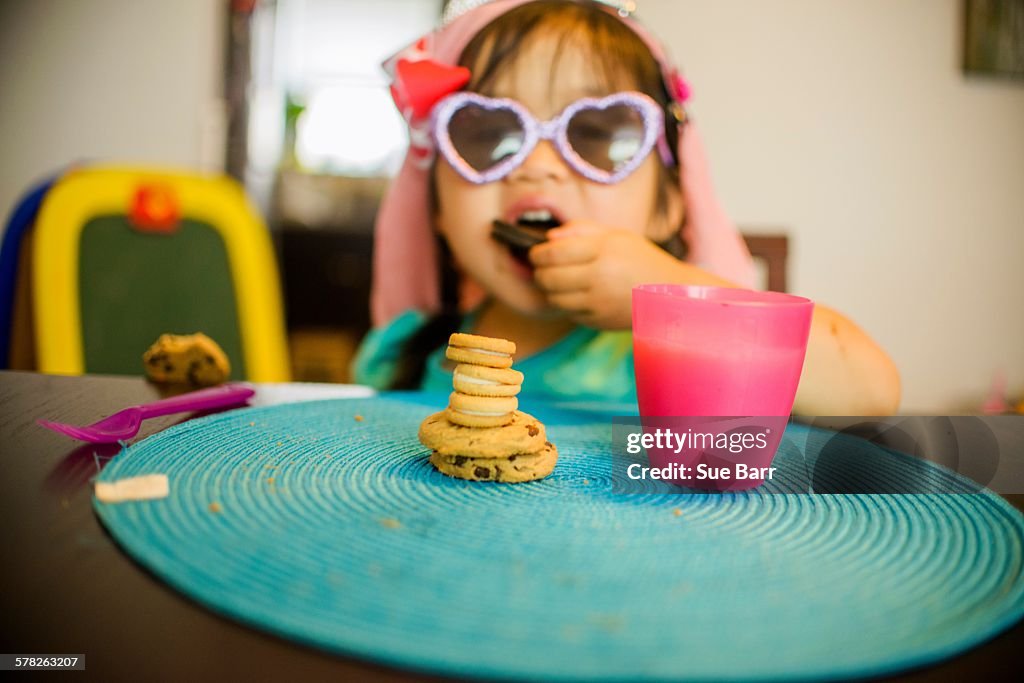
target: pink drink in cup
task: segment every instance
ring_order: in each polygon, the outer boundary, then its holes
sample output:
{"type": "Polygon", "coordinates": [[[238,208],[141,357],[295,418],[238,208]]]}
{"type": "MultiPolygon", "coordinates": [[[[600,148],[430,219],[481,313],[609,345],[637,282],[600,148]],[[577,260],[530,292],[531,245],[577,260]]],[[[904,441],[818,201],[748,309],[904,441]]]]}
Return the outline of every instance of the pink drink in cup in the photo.
{"type": "MultiPolygon", "coordinates": [[[[770,465],[792,407],[803,365],[814,304],[808,299],[780,293],[716,287],[650,284],[633,288],[632,299],[634,361],[640,413],[646,432],[656,424],[679,432],[702,425],[726,431],[723,420],[695,420],[690,418],[778,417],[773,421],[755,420],[757,424],[773,426],[770,447],[727,456],[750,467],[764,468],[770,465]]],[[[716,465],[728,465],[702,449],[685,449],[679,453],[664,449],[647,449],[652,467],[663,467],[672,462],[693,467],[700,462],[716,465]]],[[[686,486],[730,490],[752,488],[762,483],[764,478],[740,479],[729,478],[699,481],[676,481],[686,486]]],[[[735,427],[743,421],[729,421],[735,427]]]]}

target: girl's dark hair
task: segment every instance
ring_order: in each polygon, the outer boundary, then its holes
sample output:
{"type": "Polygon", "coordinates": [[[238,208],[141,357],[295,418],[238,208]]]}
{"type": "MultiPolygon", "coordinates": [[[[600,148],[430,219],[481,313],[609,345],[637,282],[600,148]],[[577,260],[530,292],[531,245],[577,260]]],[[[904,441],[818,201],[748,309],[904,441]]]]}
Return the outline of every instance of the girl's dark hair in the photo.
{"type": "MultiPolygon", "coordinates": [[[[549,88],[553,91],[556,85],[559,58],[567,45],[582,44],[589,46],[590,63],[611,92],[624,89],[634,89],[647,94],[666,110],[666,132],[668,145],[674,154],[677,147],[678,128],[670,110],[672,100],[666,88],[659,64],[641,38],[612,13],[607,6],[592,0],[539,0],[515,7],[486,26],[468,43],[459,60],[459,65],[468,67],[472,75],[466,90],[490,94],[499,71],[514,67],[531,38],[546,34],[558,41],[550,73],[549,88]]],[[[392,389],[414,389],[420,386],[425,371],[427,356],[447,341],[449,335],[461,326],[462,316],[459,310],[459,277],[450,250],[439,234],[439,269],[441,276],[441,311],[433,317],[404,344],[391,385],[392,389]]],[[[670,169],[659,163],[660,175],[656,200],[656,211],[665,213],[668,203],[668,186],[678,186],[678,164],[670,169]]],[[[677,237],[662,246],[680,258],[686,249],[677,237]]],[[[436,216],[438,208],[434,176],[431,172],[430,183],[431,213],[436,216]]]]}

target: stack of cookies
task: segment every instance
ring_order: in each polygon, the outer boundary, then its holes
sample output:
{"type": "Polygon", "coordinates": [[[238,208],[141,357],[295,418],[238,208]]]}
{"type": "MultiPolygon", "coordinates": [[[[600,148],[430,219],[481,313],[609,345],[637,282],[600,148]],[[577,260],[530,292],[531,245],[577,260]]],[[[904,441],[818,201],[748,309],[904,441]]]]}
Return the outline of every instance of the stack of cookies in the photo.
{"type": "Polygon", "coordinates": [[[519,411],[517,395],[521,389],[523,374],[511,368],[515,344],[508,340],[458,333],[451,336],[446,356],[457,363],[453,377],[454,392],[450,396],[448,409],[426,417],[419,429],[419,441],[432,450],[430,461],[439,471],[450,476],[477,481],[522,482],[543,478],[551,473],[557,460],[557,448],[546,440],[544,425],[529,414],[519,411]]]}

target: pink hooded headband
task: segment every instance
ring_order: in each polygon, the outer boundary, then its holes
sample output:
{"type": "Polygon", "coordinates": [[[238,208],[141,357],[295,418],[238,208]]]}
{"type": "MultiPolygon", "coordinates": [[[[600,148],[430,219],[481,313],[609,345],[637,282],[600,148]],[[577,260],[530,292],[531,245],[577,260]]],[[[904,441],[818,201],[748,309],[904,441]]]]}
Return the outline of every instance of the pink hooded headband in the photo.
{"type": "MultiPolygon", "coordinates": [[[[454,66],[468,42],[491,21],[528,0],[495,0],[470,9],[402,51],[386,64],[395,80],[391,90],[398,107],[410,125],[410,147],[402,166],[383,199],[376,218],[371,308],[373,324],[379,327],[410,307],[435,313],[440,305],[437,241],[430,223],[429,193],[430,151],[426,137],[430,106],[440,96],[461,88],[469,79],[468,70],[454,66]],[[419,78],[402,78],[403,72],[418,72],[419,78]],[[409,84],[416,83],[419,90],[413,92],[409,84]]],[[[715,197],[704,149],[692,123],[687,123],[679,136],[680,179],[687,217],[681,233],[688,246],[688,261],[743,286],[753,286],[754,267],[744,242],[715,197]]],[[[687,84],[677,76],[660,44],[636,22],[617,14],[649,47],[674,89],[673,95],[682,103],[689,95],[687,84]]]]}

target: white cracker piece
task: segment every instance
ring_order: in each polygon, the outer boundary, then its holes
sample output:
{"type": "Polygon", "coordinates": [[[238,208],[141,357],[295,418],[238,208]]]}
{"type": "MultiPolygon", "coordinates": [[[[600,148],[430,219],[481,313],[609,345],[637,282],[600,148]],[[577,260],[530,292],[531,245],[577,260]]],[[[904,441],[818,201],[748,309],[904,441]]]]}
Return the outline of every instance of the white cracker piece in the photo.
{"type": "Polygon", "coordinates": [[[127,501],[144,500],[164,498],[169,495],[169,482],[166,474],[152,474],[122,479],[112,482],[96,482],[94,490],[98,500],[105,503],[115,503],[127,501]]]}

